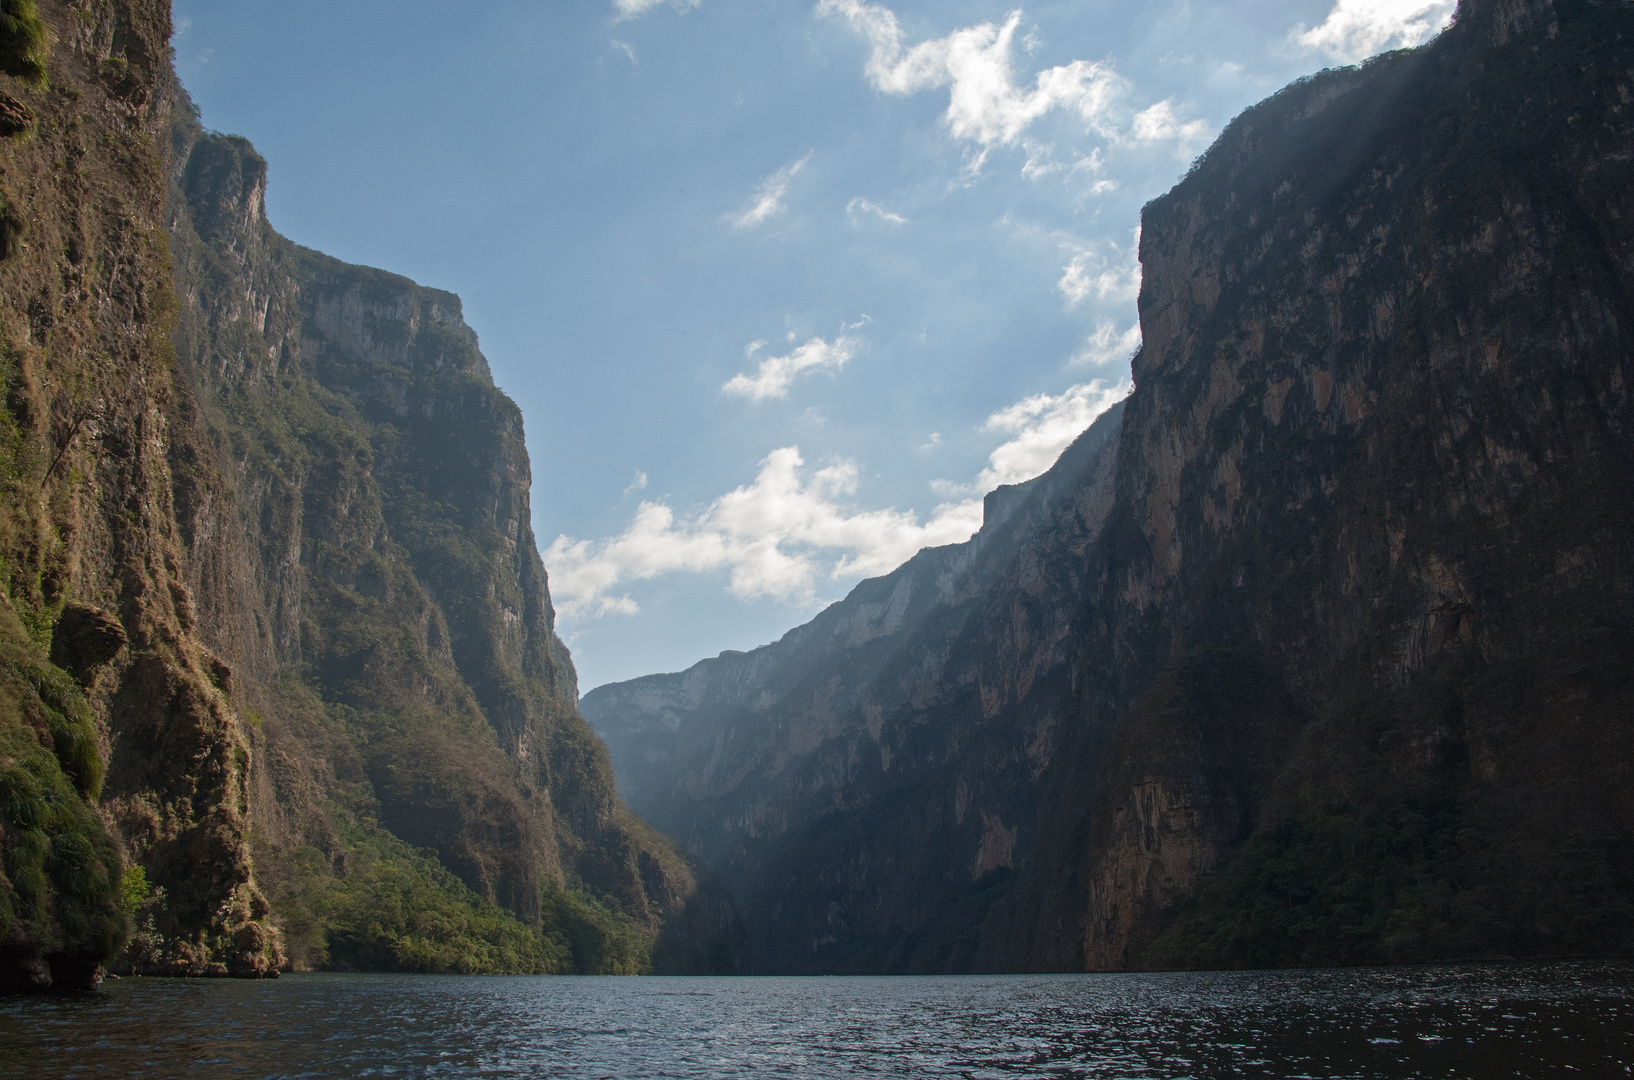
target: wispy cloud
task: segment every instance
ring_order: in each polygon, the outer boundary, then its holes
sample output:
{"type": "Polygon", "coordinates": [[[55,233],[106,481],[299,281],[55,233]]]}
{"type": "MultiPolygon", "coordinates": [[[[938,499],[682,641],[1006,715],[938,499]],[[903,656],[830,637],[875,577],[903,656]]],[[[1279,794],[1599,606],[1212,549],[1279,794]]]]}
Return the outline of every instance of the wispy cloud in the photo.
{"type": "MultiPolygon", "coordinates": [[[[871,45],[864,75],[879,92],[903,95],[947,87],[950,101],[944,119],[952,136],[980,147],[970,167],[978,170],[992,148],[1016,144],[1028,128],[1049,112],[1059,109],[1076,114],[1089,130],[1111,141],[1145,142],[1157,139],[1194,139],[1207,128],[1199,121],[1181,121],[1168,102],[1160,103],[1161,113],[1144,112],[1145,124],[1132,125],[1124,102],[1131,85],[1107,64],[1078,60],[1038,72],[1030,86],[1016,84],[1011,53],[1023,13],[1013,10],[1003,24],[983,23],[954,31],[945,37],[907,46],[895,14],[887,8],[860,0],[819,0],[817,13],[842,19],[871,45]]],[[[1038,156],[1030,150],[1029,162],[1038,156]]]]}
{"type": "Polygon", "coordinates": [[[1317,27],[1306,29],[1302,27],[1293,33],[1297,42],[1306,49],[1318,50],[1346,63],[1355,63],[1387,48],[1413,47],[1448,26],[1456,10],[1456,0],[1338,0],[1325,21],[1317,27]]]}
{"type": "Polygon", "coordinates": [[[639,61],[634,47],[628,42],[616,38],[610,40],[610,48],[617,50],[623,53],[633,65],[639,66],[639,61]]]}
{"type": "MultiPolygon", "coordinates": [[[[857,338],[841,335],[830,342],[817,338],[810,339],[786,355],[770,357],[760,360],[753,374],[739,373],[723,385],[722,392],[730,396],[746,397],[753,401],[785,398],[795,378],[802,373],[821,370],[836,371],[854,356],[860,343],[857,338]]],[[[747,359],[753,360],[757,352],[768,343],[762,340],[750,343],[745,350],[747,359]]]]}
{"type": "Polygon", "coordinates": [[[862,197],[855,197],[847,205],[847,213],[854,223],[861,215],[870,214],[877,216],[880,220],[890,224],[901,225],[907,224],[907,218],[890,211],[879,204],[862,197]]]}
{"type": "Polygon", "coordinates": [[[1140,347],[1143,339],[1138,321],[1120,332],[1113,321],[1101,320],[1083,347],[1068,360],[1070,366],[1098,367],[1117,362],[1127,361],[1140,347]]]}
{"type": "Polygon", "coordinates": [[[621,21],[641,15],[652,9],[666,4],[678,11],[686,11],[700,6],[703,0],[613,0],[616,21],[621,21]]]}
{"type": "Polygon", "coordinates": [[[783,212],[785,208],[785,200],[794,177],[802,171],[813,155],[810,151],[802,157],[781,168],[761,182],[745,207],[737,213],[725,215],[724,219],[735,229],[744,230],[756,227],[783,212]]]}
{"type": "Polygon", "coordinates": [[[1072,254],[1056,285],[1070,308],[1075,308],[1089,299],[1127,301],[1137,298],[1140,286],[1139,245],[1137,228],[1134,241],[1127,247],[1106,241],[1090,245],[1068,242],[1063,244],[1072,254]]]}
{"type": "Polygon", "coordinates": [[[1127,396],[1130,387],[1125,383],[1110,385],[1098,380],[1072,386],[1059,395],[1037,394],[990,415],[981,430],[1006,433],[1011,437],[990,453],[988,466],[969,484],[934,481],[933,489],[946,496],[966,494],[982,495],[1001,485],[1019,483],[1047,471],[1068,445],[1105,411],[1127,396]]]}
{"type": "Polygon", "coordinates": [[[637,469],[631,482],[624,490],[623,495],[627,496],[635,492],[643,490],[648,486],[649,482],[648,473],[637,469]]]}
{"type": "Polygon", "coordinates": [[[1175,112],[1172,100],[1165,99],[1134,115],[1132,132],[1136,141],[1148,143],[1173,143],[1178,151],[1184,153],[1207,140],[1210,132],[1207,123],[1201,120],[1184,120],[1175,112]]]}
{"type": "MultiPolygon", "coordinates": [[[[1127,385],[1108,386],[1098,381],[1073,386],[1059,395],[1037,394],[991,415],[981,430],[1007,435],[974,482],[934,485],[949,497],[922,523],[915,513],[893,509],[865,510],[852,506],[860,470],[854,462],[842,461],[809,471],[797,445],[779,448],[762,460],[754,481],[714,500],[693,518],[682,518],[661,502],[643,501],[629,527],[616,537],[594,542],[560,535],[544,554],[559,612],[567,619],[638,613],[640,604],[626,591],[634,583],[673,573],[729,572],[729,592],[743,599],[771,597],[798,604],[814,600],[819,583],[889,572],[924,547],[964,541],[981,526],[983,495],[998,485],[1019,482],[1043,472],[1093,420],[1127,394],[1127,385]]],[[[921,450],[938,446],[941,437],[933,435],[921,450]]]]}

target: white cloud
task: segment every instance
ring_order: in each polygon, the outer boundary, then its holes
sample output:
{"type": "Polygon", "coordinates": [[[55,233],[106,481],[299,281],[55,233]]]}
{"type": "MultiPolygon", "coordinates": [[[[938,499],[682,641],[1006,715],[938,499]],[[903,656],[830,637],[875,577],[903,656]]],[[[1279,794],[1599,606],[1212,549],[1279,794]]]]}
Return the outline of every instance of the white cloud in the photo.
{"type": "Polygon", "coordinates": [[[643,490],[648,486],[649,482],[648,473],[637,469],[632,480],[632,481],[624,490],[623,495],[627,496],[635,492],[643,490]]]}
{"type": "Polygon", "coordinates": [[[847,213],[854,223],[859,215],[865,213],[872,213],[884,222],[899,225],[907,225],[907,218],[890,211],[881,205],[862,197],[855,197],[847,204],[847,213]]]}
{"type": "Polygon", "coordinates": [[[673,8],[683,12],[700,6],[703,0],[613,0],[613,6],[616,12],[615,21],[621,21],[641,15],[654,8],[666,3],[673,8]]]}
{"type": "MultiPolygon", "coordinates": [[[[970,167],[978,170],[991,148],[1015,144],[1033,123],[1054,109],[1076,113],[1088,129],[1111,141],[1151,141],[1154,137],[1194,139],[1207,128],[1201,121],[1180,121],[1168,103],[1159,103],[1168,111],[1147,117],[1145,128],[1129,131],[1128,110],[1121,104],[1131,86],[1107,64],[1078,60],[1037,73],[1030,88],[1016,85],[1010,54],[1023,13],[1013,10],[1002,26],[984,22],[908,48],[894,12],[863,0],[819,0],[817,13],[842,19],[871,46],[864,74],[879,92],[902,95],[947,87],[950,101],[944,119],[952,136],[981,147],[970,167]],[[1166,117],[1166,126],[1151,122],[1166,117]]],[[[1029,162],[1040,158],[1034,150],[1029,150],[1029,162]]]]}
{"type": "Polygon", "coordinates": [[[610,47],[622,52],[629,60],[634,65],[639,66],[639,61],[633,45],[625,41],[616,38],[610,40],[610,47]]]}
{"type": "Polygon", "coordinates": [[[951,95],[945,119],[953,136],[989,147],[1013,143],[1037,118],[1058,107],[1075,111],[1093,128],[1104,123],[1113,100],[1123,91],[1123,81],[1106,65],[1079,60],[1040,72],[1029,90],[1015,86],[1010,51],[1022,14],[1014,10],[1001,27],[988,22],[955,31],[946,37],[905,48],[897,19],[891,10],[859,0],[821,0],[816,11],[846,20],[872,47],[865,73],[875,89],[898,95],[948,86],[951,95]]]}
{"type": "MultiPolygon", "coordinates": [[[[1009,435],[974,482],[964,485],[936,484],[951,498],[936,507],[923,524],[912,511],[854,509],[846,503],[857,491],[858,467],[845,460],[808,473],[797,445],[776,449],[761,462],[755,481],[720,497],[691,519],[680,519],[663,503],[643,501],[629,527],[617,537],[595,542],[559,536],[544,554],[558,611],[567,619],[638,613],[640,605],[625,591],[633,583],[672,573],[729,572],[729,591],[743,599],[771,597],[798,604],[814,600],[818,583],[890,572],[924,547],[965,541],[982,525],[982,496],[996,486],[1029,479],[1050,467],[1061,453],[1093,420],[1127,394],[1127,385],[1109,386],[1097,381],[1074,386],[1059,395],[1038,394],[991,415],[981,430],[1009,435]]],[[[926,448],[941,442],[934,434],[926,448]]]]}
{"type": "Polygon", "coordinates": [[[1127,396],[1130,388],[1127,383],[1111,385],[1095,380],[1070,387],[1060,395],[1037,394],[991,415],[981,430],[1007,432],[1011,437],[990,454],[988,466],[971,483],[961,485],[939,480],[932,488],[942,495],[983,494],[999,486],[1022,482],[1045,472],[1068,446],[1100,415],[1127,396]]]}
{"type": "Polygon", "coordinates": [[[1056,285],[1070,308],[1075,308],[1089,299],[1127,301],[1135,299],[1138,295],[1141,281],[1138,254],[1138,228],[1133,243],[1127,247],[1104,241],[1087,247],[1071,243],[1063,245],[1073,252],[1056,285]]]}
{"type": "Polygon", "coordinates": [[[1081,349],[1070,358],[1069,365],[1097,367],[1116,362],[1126,361],[1140,348],[1142,337],[1140,325],[1136,322],[1120,333],[1112,320],[1102,320],[1081,349]]]}
{"type": "Polygon", "coordinates": [[[1295,30],[1297,42],[1308,49],[1319,50],[1340,61],[1352,64],[1389,47],[1413,47],[1450,24],[1456,8],[1456,0],[1338,0],[1325,21],[1316,28],[1295,30]]]}
{"type": "Polygon", "coordinates": [[[186,16],[181,16],[176,19],[173,25],[174,34],[178,36],[185,33],[190,30],[193,24],[192,19],[186,16]]]}
{"type": "MultiPolygon", "coordinates": [[[[753,375],[739,373],[723,385],[722,392],[731,396],[746,397],[753,401],[784,398],[797,375],[803,372],[821,370],[836,371],[854,356],[860,343],[857,338],[841,335],[831,342],[818,338],[812,338],[786,355],[765,358],[759,362],[753,375]]],[[[766,341],[754,341],[745,348],[746,357],[752,360],[757,352],[766,345],[766,341]]]]}
{"type": "Polygon", "coordinates": [[[1171,100],[1165,99],[1136,114],[1132,126],[1133,134],[1136,141],[1149,143],[1172,142],[1183,152],[1188,148],[1206,140],[1209,134],[1208,124],[1201,120],[1184,121],[1176,114],[1171,100]]]}
{"type": "Polygon", "coordinates": [[[643,501],[630,527],[618,537],[594,543],[560,536],[544,554],[559,612],[566,618],[636,613],[640,606],[626,593],[618,591],[631,583],[675,572],[729,571],[729,591],[743,599],[770,597],[800,604],[813,600],[818,578],[836,579],[888,572],[924,547],[964,540],[980,526],[981,504],[977,499],[940,505],[923,525],[913,513],[894,510],[852,511],[838,501],[856,492],[857,467],[845,461],[806,474],[798,446],[778,448],[762,461],[755,481],[720,497],[692,520],[678,520],[669,506],[643,501]]]}
{"type": "Polygon", "coordinates": [[[813,155],[809,153],[778,170],[759,184],[754,195],[744,209],[735,214],[727,214],[724,219],[736,229],[743,230],[758,226],[785,210],[785,199],[794,177],[799,174],[813,155]]]}

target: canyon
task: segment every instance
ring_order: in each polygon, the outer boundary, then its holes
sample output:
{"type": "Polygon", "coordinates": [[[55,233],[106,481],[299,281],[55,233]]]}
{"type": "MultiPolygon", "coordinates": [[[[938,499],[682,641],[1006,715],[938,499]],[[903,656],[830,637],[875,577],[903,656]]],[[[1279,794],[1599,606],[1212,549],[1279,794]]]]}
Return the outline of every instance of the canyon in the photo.
{"type": "Polygon", "coordinates": [[[1145,207],[1140,243],[1142,347],[1133,362],[1134,391],[1036,482],[989,497],[985,527],[969,544],[927,551],[764,648],[593,690],[580,707],[606,740],[629,804],[723,874],[742,906],[757,962],[767,971],[876,973],[1278,966],[1628,953],[1634,849],[1630,716],[1634,716],[1634,476],[1629,404],[1634,18],[1625,4],[1463,0],[1453,25],[1431,43],[1304,79],[1240,115],[1173,190],[1145,207]]]}
{"type": "Polygon", "coordinates": [[[1100,416],[1041,477],[989,493],[981,530],[966,543],[925,550],[769,645],[579,694],[530,522],[532,474],[519,408],[497,387],[457,296],[294,245],[266,220],[267,164],[246,139],[210,132],[172,72],[165,0],[43,0],[17,4],[0,59],[0,993],[90,988],[105,972],[266,978],[291,969],[546,973],[904,973],[1284,966],[1599,955],[1634,952],[1634,452],[1629,395],[1634,295],[1634,11],[1612,0],[1462,0],[1454,24],[1430,43],[1303,79],[1241,115],[1141,221],[1140,347],[1129,398],[1100,416]]]}

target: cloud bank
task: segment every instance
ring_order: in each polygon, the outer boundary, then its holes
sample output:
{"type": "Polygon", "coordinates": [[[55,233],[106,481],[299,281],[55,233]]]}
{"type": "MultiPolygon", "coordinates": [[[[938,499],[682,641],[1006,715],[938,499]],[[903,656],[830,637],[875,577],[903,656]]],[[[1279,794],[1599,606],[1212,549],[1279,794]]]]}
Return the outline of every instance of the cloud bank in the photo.
{"type": "Polygon", "coordinates": [[[933,488],[943,495],[983,495],[997,487],[1026,481],[1046,471],[1068,445],[1105,411],[1124,398],[1130,390],[1126,383],[1111,385],[1096,380],[1071,387],[1059,395],[1036,394],[989,416],[981,430],[1007,433],[1011,437],[990,454],[988,466],[969,484],[954,484],[947,481],[934,481],[933,488]]]}
{"type": "Polygon", "coordinates": [[[629,527],[618,536],[596,542],[559,536],[544,554],[558,610],[565,619],[637,613],[640,605],[624,590],[631,584],[672,573],[729,572],[729,592],[743,599],[769,597],[803,605],[814,600],[819,582],[888,573],[922,548],[967,540],[982,524],[982,495],[996,486],[1026,480],[1046,470],[1077,435],[1127,393],[1127,387],[1092,382],[1072,387],[1060,395],[1037,394],[990,416],[982,429],[1010,436],[990,454],[987,466],[970,485],[937,485],[955,498],[938,505],[923,524],[912,511],[856,509],[849,504],[859,476],[857,464],[845,460],[811,472],[796,445],[778,448],[762,460],[754,481],[718,498],[691,519],[682,519],[661,502],[643,501],[629,527]]]}
{"type": "Polygon", "coordinates": [[[742,599],[771,597],[798,604],[813,600],[819,575],[830,579],[887,572],[923,547],[965,540],[981,523],[980,501],[941,505],[923,525],[913,513],[894,510],[852,511],[839,501],[855,493],[858,473],[855,463],[843,462],[808,472],[797,445],[775,449],[762,462],[754,481],[718,498],[692,520],[678,520],[668,505],[643,501],[627,531],[616,537],[595,543],[560,536],[544,554],[559,612],[566,618],[636,613],[640,608],[630,596],[616,592],[630,583],[676,572],[729,571],[729,592],[742,599]]]}
{"type": "Polygon", "coordinates": [[[1325,21],[1317,27],[1295,32],[1298,43],[1308,49],[1321,51],[1344,63],[1354,63],[1385,49],[1415,46],[1450,23],[1456,8],[1456,0],[1338,0],[1325,21]]]}
{"type": "MultiPolygon", "coordinates": [[[[745,397],[755,402],[785,398],[795,378],[805,372],[823,370],[836,371],[854,356],[859,344],[857,339],[842,335],[831,343],[819,338],[810,339],[785,356],[769,357],[760,361],[753,375],[739,373],[723,385],[722,392],[729,396],[745,397]]],[[[767,344],[764,340],[752,342],[746,349],[746,357],[750,359],[767,344]]]]}

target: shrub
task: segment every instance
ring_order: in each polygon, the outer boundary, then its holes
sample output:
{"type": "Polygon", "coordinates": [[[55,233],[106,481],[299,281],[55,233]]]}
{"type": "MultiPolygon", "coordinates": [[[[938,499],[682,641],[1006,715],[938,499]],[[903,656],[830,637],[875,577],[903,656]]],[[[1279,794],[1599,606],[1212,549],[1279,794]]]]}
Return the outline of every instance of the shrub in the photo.
{"type": "Polygon", "coordinates": [[[36,88],[43,88],[47,80],[46,62],[49,52],[49,33],[44,23],[39,17],[33,0],[0,0],[0,70],[36,88]]]}

